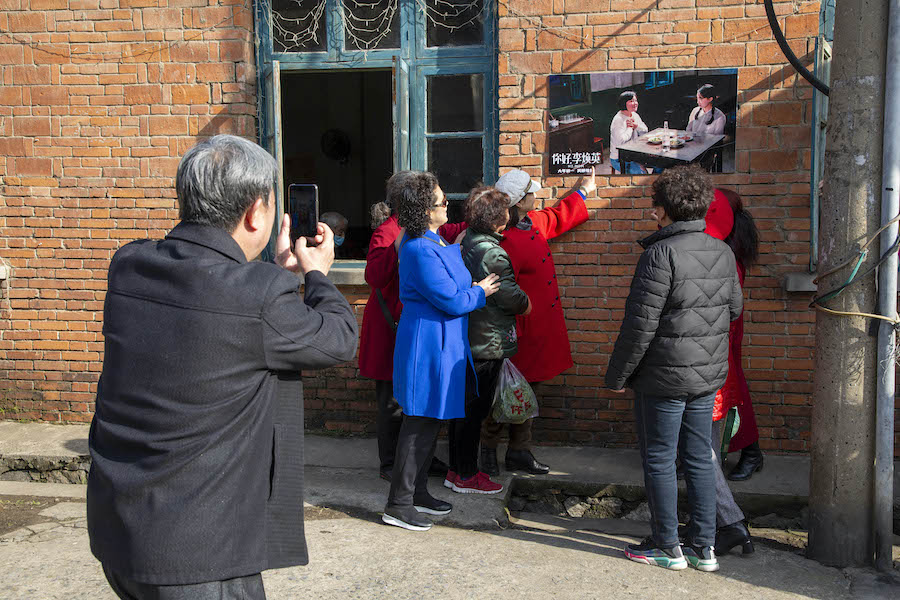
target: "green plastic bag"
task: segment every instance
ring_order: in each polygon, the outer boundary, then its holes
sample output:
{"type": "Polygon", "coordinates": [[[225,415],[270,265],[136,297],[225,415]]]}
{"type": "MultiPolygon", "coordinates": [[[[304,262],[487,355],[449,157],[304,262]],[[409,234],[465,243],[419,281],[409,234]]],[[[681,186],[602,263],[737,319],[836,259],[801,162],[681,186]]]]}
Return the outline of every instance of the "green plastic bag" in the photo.
{"type": "Polygon", "coordinates": [[[495,391],[492,408],[492,417],[495,422],[519,424],[523,423],[528,419],[538,415],[538,404],[534,393],[530,385],[518,369],[513,365],[509,359],[504,359],[495,391]]]}

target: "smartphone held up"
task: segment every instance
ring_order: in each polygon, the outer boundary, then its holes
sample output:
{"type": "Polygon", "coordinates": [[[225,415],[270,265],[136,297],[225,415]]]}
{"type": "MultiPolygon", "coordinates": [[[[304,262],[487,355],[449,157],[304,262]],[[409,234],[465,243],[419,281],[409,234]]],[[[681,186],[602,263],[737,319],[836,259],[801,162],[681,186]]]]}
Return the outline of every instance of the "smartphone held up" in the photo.
{"type": "Polygon", "coordinates": [[[316,236],[319,217],[318,188],[316,184],[292,184],[289,186],[288,211],[291,222],[290,236],[292,247],[300,237],[312,238],[316,236]]]}

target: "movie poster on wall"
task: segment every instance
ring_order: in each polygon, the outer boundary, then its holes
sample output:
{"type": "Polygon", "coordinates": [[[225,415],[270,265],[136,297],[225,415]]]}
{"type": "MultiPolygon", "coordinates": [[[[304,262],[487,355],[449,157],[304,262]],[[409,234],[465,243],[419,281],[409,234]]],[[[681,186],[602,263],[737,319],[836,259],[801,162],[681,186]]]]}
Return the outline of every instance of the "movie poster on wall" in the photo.
{"type": "Polygon", "coordinates": [[[735,169],[735,149],[737,98],[737,69],[617,72],[549,76],[548,144],[549,175],[584,175],[594,166],[598,174],[625,175],[657,173],[670,166],[695,163],[713,173],[733,173],[735,169]]]}

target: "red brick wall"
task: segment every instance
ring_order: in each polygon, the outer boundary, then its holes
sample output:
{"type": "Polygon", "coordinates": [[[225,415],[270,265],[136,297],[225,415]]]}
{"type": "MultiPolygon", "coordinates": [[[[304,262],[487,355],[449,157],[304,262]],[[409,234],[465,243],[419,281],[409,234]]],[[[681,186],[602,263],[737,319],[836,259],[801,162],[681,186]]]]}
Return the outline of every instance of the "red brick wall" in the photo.
{"type": "MultiPolygon", "coordinates": [[[[5,203],[0,206],[0,256],[11,265],[13,277],[0,305],[0,416],[61,421],[89,420],[102,357],[101,317],[107,264],[114,250],[131,239],[162,236],[177,219],[172,184],[178,158],[199,137],[227,131],[253,137],[256,105],[251,2],[243,0],[0,0],[0,44],[0,174],[5,203]]],[[[740,93],[737,174],[715,176],[716,185],[737,188],[757,220],[763,239],[761,262],[747,274],[745,364],[764,445],[769,450],[808,450],[814,315],[807,308],[809,296],[783,293],[780,283],[785,272],[804,270],[808,262],[811,87],[788,67],[769,31],[761,1],[742,0],[501,0],[499,11],[500,171],[517,165],[540,177],[545,173],[547,75],[555,73],[625,70],[738,67],[740,93]]],[[[647,218],[649,177],[600,179],[589,222],[553,243],[576,366],[539,390],[543,408],[535,429],[538,443],[634,444],[629,398],[602,391],[602,376],[620,323],[626,290],[639,252],[634,241],[655,227],[647,218]]],[[[355,363],[307,375],[306,389],[307,418],[311,427],[354,433],[374,431],[374,385],[359,378],[355,363]]],[[[818,23],[819,1],[775,1],[795,53],[809,65],[818,23]]],[[[549,204],[576,180],[545,177],[541,198],[549,204]]],[[[361,314],[368,290],[350,287],[345,290],[361,314]]]]}
{"type": "Polygon", "coordinates": [[[102,308],[108,263],[115,250],[128,240],[165,235],[177,218],[172,184],[179,157],[201,137],[225,132],[255,136],[256,87],[251,0],[0,0],[0,185],[0,255],[11,268],[12,276],[0,302],[0,417],[68,421],[89,421],[102,359],[102,308]]]}
{"type": "MultiPolygon", "coordinates": [[[[737,173],[714,176],[716,185],[738,190],[762,231],[762,260],[748,274],[745,292],[745,365],[761,433],[761,445],[770,450],[799,451],[808,450],[814,313],[807,308],[809,296],[788,294],[781,289],[781,279],[786,272],[805,270],[809,259],[809,189],[811,86],[796,75],[772,39],[762,3],[740,0],[637,0],[626,3],[604,0],[509,0],[500,7],[500,167],[521,167],[538,176],[545,172],[547,74],[575,72],[739,67],[737,173]]],[[[622,319],[624,303],[639,248],[634,242],[657,227],[648,218],[650,177],[600,178],[597,198],[589,200],[592,220],[553,244],[576,367],[544,386],[536,439],[559,443],[589,443],[619,446],[635,444],[630,399],[602,390],[602,377],[622,319]]],[[[776,13],[785,16],[785,33],[797,55],[809,65],[818,28],[819,2],[775,2],[776,13]]],[[[573,178],[545,177],[542,194],[549,203],[576,182],[573,178]]]]}

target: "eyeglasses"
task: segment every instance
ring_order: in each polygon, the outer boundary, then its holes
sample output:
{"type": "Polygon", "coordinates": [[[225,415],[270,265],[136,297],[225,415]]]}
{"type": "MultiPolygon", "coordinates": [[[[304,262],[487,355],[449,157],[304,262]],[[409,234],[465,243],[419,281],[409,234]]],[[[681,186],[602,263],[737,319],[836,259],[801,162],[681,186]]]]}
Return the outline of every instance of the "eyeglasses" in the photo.
{"type": "Polygon", "coordinates": [[[433,203],[432,208],[436,208],[447,207],[449,203],[449,201],[445,198],[439,203],[434,204],[433,203]]]}

